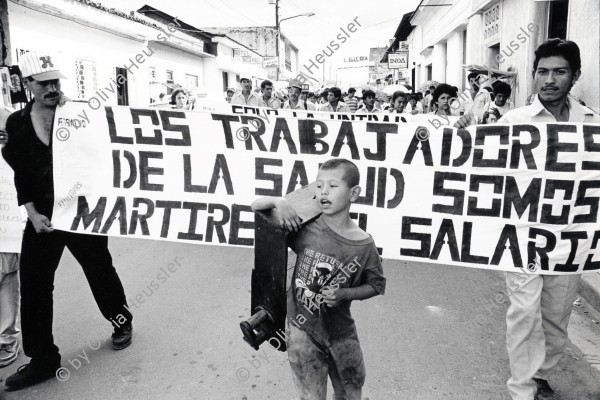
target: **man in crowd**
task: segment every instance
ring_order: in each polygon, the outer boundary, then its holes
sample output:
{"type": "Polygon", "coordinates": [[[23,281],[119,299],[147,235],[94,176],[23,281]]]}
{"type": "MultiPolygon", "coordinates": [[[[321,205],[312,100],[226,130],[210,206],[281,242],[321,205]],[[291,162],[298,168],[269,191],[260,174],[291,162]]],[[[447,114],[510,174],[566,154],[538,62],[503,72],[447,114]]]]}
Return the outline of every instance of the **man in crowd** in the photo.
{"type": "Polygon", "coordinates": [[[341,112],[350,113],[350,109],[345,103],[341,101],[341,89],[337,87],[333,87],[328,89],[327,96],[327,103],[323,104],[319,109],[319,111],[337,112],[341,112]]]}
{"type": "Polygon", "coordinates": [[[234,88],[228,88],[226,92],[226,101],[229,103],[231,103],[231,100],[236,91],[234,88]]]}
{"type": "Polygon", "coordinates": [[[484,124],[491,123],[489,124],[495,123],[504,115],[514,107],[509,100],[512,90],[508,83],[500,81],[497,81],[493,84],[494,100],[486,104],[483,111],[482,121],[484,124]]]}
{"type": "Polygon", "coordinates": [[[344,101],[348,107],[349,107],[350,111],[354,113],[358,108],[359,99],[355,96],[356,90],[355,88],[351,87],[348,91],[348,95],[344,100],[344,101]]]}
{"type": "Polygon", "coordinates": [[[304,101],[299,98],[302,90],[302,86],[300,82],[296,80],[290,80],[288,89],[289,99],[284,103],[283,108],[286,109],[290,109],[315,110],[314,105],[309,102],[304,101]]]}
{"type": "Polygon", "coordinates": [[[237,91],[232,97],[230,103],[233,104],[246,105],[258,107],[261,99],[257,94],[252,92],[252,80],[248,77],[241,77],[240,81],[241,91],[237,91]]]}
{"type": "Polygon", "coordinates": [[[8,391],[19,390],[53,377],[60,366],[60,355],[52,334],[54,277],[63,251],[66,246],[82,267],[96,301],[103,316],[115,326],[112,340],[113,348],[119,350],[128,347],[132,340],[132,316],[128,309],[122,284],[113,265],[106,236],[80,234],[55,230],[50,222],[54,201],[52,166],[52,130],[56,107],[62,100],[60,79],[64,77],[55,67],[51,56],[25,53],[18,62],[27,87],[34,97],[24,109],[11,114],[6,123],[8,141],[1,153],[13,170],[18,203],[26,208],[28,219],[22,241],[20,267],[21,295],[21,324],[24,353],[31,358],[30,363],[19,368],[17,372],[6,379],[4,388],[8,391]]]}
{"type": "Polygon", "coordinates": [[[356,113],[378,113],[382,111],[375,107],[375,97],[376,95],[374,91],[370,90],[364,90],[362,94],[363,106],[357,109],[356,113]]]}
{"type": "MultiPolygon", "coordinates": [[[[517,273],[506,273],[506,281],[511,304],[507,311],[507,348],[511,372],[507,385],[513,400],[542,400],[552,398],[553,391],[547,380],[548,374],[558,363],[568,338],[567,329],[574,301],[577,296],[581,275],[544,275],[517,273]]],[[[498,121],[499,123],[518,124],[537,122],[577,122],[596,123],[600,122],[599,116],[592,111],[569,98],[569,92],[581,74],[580,50],[575,42],[559,39],[549,39],[536,49],[533,67],[534,90],[537,94],[530,105],[509,111],[498,121]]]]}
{"type": "Polygon", "coordinates": [[[470,88],[461,95],[461,105],[464,105],[464,115],[468,115],[470,117],[474,124],[482,123],[483,111],[485,104],[491,101],[491,94],[480,86],[480,75],[476,72],[470,72],[468,78],[470,88]]]}
{"type": "Polygon", "coordinates": [[[259,107],[279,108],[280,103],[273,95],[273,84],[270,80],[266,80],[261,83],[261,92],[262,96],[259,99],[259,107]]]}
{"type": "Polygon", "coordinates": [[[299,99],[305,102],[307,102],[308,101],[309,93],[308,87],[304,86],[302,89],[299,99]]]}
{"type": "Polygon", "coordinates": [[[435,90],[435,86],[431,85],[427,91],[426,90],[425,95],[423,99],[423,103],[422,107],[423,109],[423,113],[428,113],[432,111],[432,104],[431,106],[433,91],[435,90]]]}

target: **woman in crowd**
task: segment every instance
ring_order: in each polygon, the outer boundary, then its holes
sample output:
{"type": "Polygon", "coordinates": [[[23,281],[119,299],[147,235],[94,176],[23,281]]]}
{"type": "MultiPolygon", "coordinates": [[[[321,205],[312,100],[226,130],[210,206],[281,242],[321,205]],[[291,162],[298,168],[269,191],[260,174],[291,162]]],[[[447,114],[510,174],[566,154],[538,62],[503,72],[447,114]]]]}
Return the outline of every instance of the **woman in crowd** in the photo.
{"type": "Polygon", "coordinates": [[[390,113],[403,113],[407,103],[408,103],[408,98],[407,94],[401,91],[397,91],[393,93],[391,102],[390,113]]]}
{"type": "Polygon", "coordinates": [[[193,109],[193,105],[189,101],[189,95],[187,91],[183,88],[178,88],[172,92],[171,96],[171,100],[170,104],[176,109],[190,110],[193,109]]]}
{"type": "Polygon", "coordinates": [[[413,114],[423,113],[423,109],[421,104],[418,100],[418,98],[416,94],[412,94],[409,98],[409,102],[406,106],[406,107],[405,111],[408,113],[413,114]]]}
{"type": "Polygon", "coordinates": [[[432,96],[432,103],[434,111],[428,113],[442,116],[452,116],[452,110],[450,106],[450,101],[457,98],[457,93],[455,89],[450,85],[444,83],[437,86],[434,90],[432,96]]]}

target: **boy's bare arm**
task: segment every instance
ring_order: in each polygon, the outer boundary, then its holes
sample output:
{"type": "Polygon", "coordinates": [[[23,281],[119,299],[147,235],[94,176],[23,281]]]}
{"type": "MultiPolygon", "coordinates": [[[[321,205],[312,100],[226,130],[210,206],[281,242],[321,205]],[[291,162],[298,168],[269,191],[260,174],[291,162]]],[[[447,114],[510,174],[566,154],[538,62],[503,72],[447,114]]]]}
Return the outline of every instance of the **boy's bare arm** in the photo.
{"type": "Polygon", "coordinates": [[[287,199],[276,197],[261,197],[253,202],[251,205],[252,211],[264,211],[272,209],[277,209],[278,222],[279,226],[283,229],[296,232],[301,229],[301,220],[292,206],[287,199]]]}
{"type": "Polygon", "coordinates": [[[324,298],[324,302],[330,307],[334,307],[338,305],[343,301],[360,300],[368,299],[377,295],[377,291],[369,284],[364,284],[359,286],[350,288],[333,288],[324,288],[321,292],[324,298]]]}

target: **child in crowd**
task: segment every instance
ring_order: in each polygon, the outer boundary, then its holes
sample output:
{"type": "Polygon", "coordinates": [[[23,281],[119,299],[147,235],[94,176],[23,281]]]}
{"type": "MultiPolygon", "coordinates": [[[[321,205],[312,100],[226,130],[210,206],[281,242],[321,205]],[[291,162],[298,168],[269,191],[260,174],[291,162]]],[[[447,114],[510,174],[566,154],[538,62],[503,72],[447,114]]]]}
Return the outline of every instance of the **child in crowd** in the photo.
{"type": "Polygon", "coordinates": [[[409,96],[409,101],[407,105],[406,104],[405,112],[415,115],[414,114],[422,113],[423,109],[421,104],[418,100],[418,98],[416,94],[414,94],[409,96]]]}
{"type": "Polygon", "coordinates": [[[497,81],[493,85],[494,101],[486,103],[483,110],[482,120],[484,124],[491,124],[496,123],[498,119],[512,109],[513,109],[513,105],[509,100],[512,91],[510,86],[507,82],[497,81]]]}
{"type": "Polygon", "coordinates": [[[344,159],[333,159],[324,163],[319,170],[316,183],[316,200],[323,213],[315,220],[302,227],[301,222],[292,206],[283,198],[264,197],[256,200],[252,205],[253,211],[277,209],[280,219],[280,225],[293,232],[288,239],[288,244],[297,255],[297,259],[287,303],[288,325],[287,345],[289,361],[301,399],[325,399],[328,374],[333,387],[335,399],[360,400],[365,377],[365,367],[354,321],[350,312],[351,301],[367,299],[384,293],[386,281],[383,274],[380,258],[372,238],[352,221],[349,214],[350,206],[360,196],[359,172],[354,163],[344,159]]]}
{"type": "Polygon", "coordinates": [[[408,102],[408,95],[401,91],[397,91],[393,93],[391,102],[391,106],[389,110],[390,113],[403,113],[405,112],[405,108],[408,102]]]}

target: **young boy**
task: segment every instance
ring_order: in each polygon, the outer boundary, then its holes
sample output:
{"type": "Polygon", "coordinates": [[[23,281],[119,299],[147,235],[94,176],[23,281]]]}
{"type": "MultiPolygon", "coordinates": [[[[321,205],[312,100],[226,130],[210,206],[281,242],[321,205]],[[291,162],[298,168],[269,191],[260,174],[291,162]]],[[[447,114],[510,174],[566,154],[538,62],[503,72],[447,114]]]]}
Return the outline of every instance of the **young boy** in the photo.
{"type": "Polygon", "coordinates": [[[294,233],[289,236],[288,245],[298,254],[291,286],[288,293],[288,355],[294,378],[302,399],[326,399],[327,375],[331,378],[335,399],[360,399],[365,378],[365,368],[354,322],[350,312],[351,300],[363,300],[384,293],[386,283],[378,253],[372,238],[358,227],[350,218],[349,211],[352,202],[356,201],[360,193],[358,168],[351,162],[344,159],[333,159],[324,163],[319,169],[316,185],[316,199],[323,213],[317,219],[301,228],[301,222],[292,206],[283,198],[262,197],[252,204],[253,211],[266,210],[276,208],[280,216],[280,226],[294,233]]]}
{"type": "Polygon", "coordinates": [[[505,114],[509,111],[513,109],[513,105],[509,100],[512,90],[509,84],[501,81],[496,81],[493,85],[494,101],[488,103],[484,106],[482,119],[484,124],[493,124],[505,114]]]}

